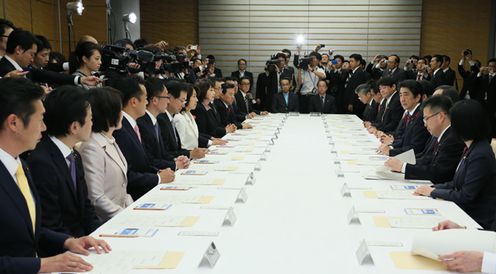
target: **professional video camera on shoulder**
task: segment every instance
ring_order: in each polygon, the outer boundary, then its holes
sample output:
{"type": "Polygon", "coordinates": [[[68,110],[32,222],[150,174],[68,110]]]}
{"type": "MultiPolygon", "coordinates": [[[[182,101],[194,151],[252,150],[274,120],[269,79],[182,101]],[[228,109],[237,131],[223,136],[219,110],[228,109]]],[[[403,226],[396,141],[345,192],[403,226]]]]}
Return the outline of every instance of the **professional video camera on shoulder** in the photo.
{"type": "Polygon", "coordinates": [[[101,71],[105,72],[110,70],[119,73],[119,74],[136,73],[140,72],[147,64],[152,63],[155,59],[155,54],[150,51],[145,49],[133,50],[129,50],[123,47],[112,45],[105,45],[102,50],[102,60],[101,71]],[[135,63],[139,64],[139,68],[131,67],[128,64],[130,63],[135,63]]]}

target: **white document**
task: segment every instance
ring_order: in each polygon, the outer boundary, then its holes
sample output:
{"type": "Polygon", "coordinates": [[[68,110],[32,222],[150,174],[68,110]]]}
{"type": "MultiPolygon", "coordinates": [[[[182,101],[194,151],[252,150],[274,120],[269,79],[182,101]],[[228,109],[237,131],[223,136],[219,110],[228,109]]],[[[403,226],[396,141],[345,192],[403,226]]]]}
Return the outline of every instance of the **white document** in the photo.
{"type": "Polygon", "coordinates": [[[121,274],[130,272],[132,269],[141,268],[144,266],[158,266],[163,259],[165,254],[165,251],[111,251],[110,253],[102,254],[93,254],[89,256],[80,256],[86,261],[93,265],[93,270],[86,273],[117,273],[121,274]]]}
{"type": "Polygon", "coordinates": [[[465,251],[496,252],[496,233],[492,231],[487,231],[467,229],[449,229],[449,230],[422,232],[424,233],[418,233],[413,239],[411,253],[430,258],[437,261],[439,256],[453,253],[459,251],[465,251]]]}
{"type": "Polygon", "coordinates": [[[427,216],[406,216],[402,217],[390,217],[389,220],[390,226],[393,228],[402,228],[423,229],[431,229],[436,226],[443,220],[441,217],[427,216]]]}
{"type": "Polygon", "coordinates": [[[395,199],[404,200],[425,200],[430,199],[429,197],[413,195],[413,191],[407,190],[394,190],[392,191],[376,191],[378,200],[379,199],[390,199],[397,200],[395,199]]]}
{"type": "Polygon", "coordinates": [[[414,165],[416,164],[416,160],[414,151],[415,150],[411,149],[407,151],[397,155],[393,157],[398,159],[404,163],[406,163],[414,165]]]}
{"type": "Polygon", "coordinates": [[[376,170],[376,174],[380,179],[391,180],[404,180],[404,174],[402,173],[394,172],[390,170],[384,166],[378,166],[376,170]]]}

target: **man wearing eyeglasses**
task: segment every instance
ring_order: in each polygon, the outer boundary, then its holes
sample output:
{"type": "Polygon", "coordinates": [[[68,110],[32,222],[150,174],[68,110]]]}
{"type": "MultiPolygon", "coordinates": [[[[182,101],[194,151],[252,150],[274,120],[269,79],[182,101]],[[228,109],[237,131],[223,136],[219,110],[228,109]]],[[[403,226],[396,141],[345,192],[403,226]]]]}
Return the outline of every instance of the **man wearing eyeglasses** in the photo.
{"type": "Polygon", "coordinates": [[[423,121],[426,128],[432,136],[431,139],[422,153],[416,155],[416,165],[404,163],[396,158],[390,158],[384,164],[392,171],[404,173],[406,179],[431,180],[434,184],[447,182],[452,179],[464,149],[464,143],[452,131],[450,127],[451,123],[449,115],[449,111],[453,104],[450,98],[444,95],[435,95],[427,100],[424,104],[423,113],[424,117],[423,121]]]}

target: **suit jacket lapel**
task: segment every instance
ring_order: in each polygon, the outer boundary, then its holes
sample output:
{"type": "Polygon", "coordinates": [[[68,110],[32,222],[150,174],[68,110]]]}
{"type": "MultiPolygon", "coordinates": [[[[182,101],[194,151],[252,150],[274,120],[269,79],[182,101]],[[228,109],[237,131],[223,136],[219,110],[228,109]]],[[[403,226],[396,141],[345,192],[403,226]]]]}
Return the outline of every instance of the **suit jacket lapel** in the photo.
{"type": "MultiPolygon", "coordinates": [[[[68,186],[75,200],[78,200],[78,196],[74,187],[71,176],[69,168],[65,159],[62,154],[58,148],[52,141],[48,136],[46,136],[46,140],[53,162],[56,166],[59,171],[63,173],[65,182],[68,186]]],[[[76,182],[77,180],[78,175],[76,173],[76,182]]]]}

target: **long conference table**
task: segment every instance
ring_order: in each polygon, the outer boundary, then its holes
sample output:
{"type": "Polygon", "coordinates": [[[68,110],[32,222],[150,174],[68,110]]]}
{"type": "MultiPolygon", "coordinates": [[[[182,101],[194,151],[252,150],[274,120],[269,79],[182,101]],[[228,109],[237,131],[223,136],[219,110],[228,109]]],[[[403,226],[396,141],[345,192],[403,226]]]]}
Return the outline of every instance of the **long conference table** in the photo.
{"type": "Polygon", "coordinates": [[[376,138],[367,133],[358,117],[347,115],[312,115],[272,114],[265,117],[257,117],[249,122],[255,127],[249,130],[240,130],[223,138],[229,141],[225,146],[210,147],[210,152],[204,159],[193,161],[189,169],[176,171],[176,180],[170,184],[160,184],[100,228],[91,235],[106,240],[112,246],[113,252],[103,255],[92,254],[84,258],[95,266],[92,273],[209,273],[215,274],[254,273],[419,273],[449,273],[438,263],[414,256],[410,252],[413,238],[427,231],[441,220],[449,219],[471,228],[479,228],[478,224],[452,202],[411,195],[415,187],[429,182],[417,181],[374,179],[375,170],[387,159],[374,152],[379,144],[376,138]],[[416,215],[419,210],[436,211],[428,216],[416,215]]]}

